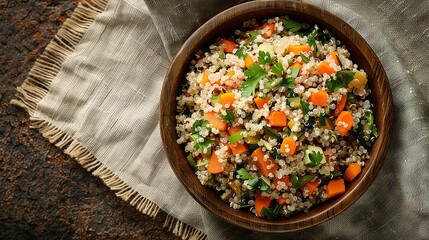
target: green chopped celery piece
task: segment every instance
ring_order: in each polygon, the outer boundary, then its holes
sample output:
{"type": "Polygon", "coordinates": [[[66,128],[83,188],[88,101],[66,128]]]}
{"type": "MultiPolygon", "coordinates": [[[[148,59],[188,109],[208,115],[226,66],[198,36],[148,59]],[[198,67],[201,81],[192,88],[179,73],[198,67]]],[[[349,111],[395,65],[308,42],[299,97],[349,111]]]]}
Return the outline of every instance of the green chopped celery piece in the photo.
{"type": "Polygon", "coordinates": [[[299,108],[303,107],[301,105],[301,101],[300,97],[294,97],[290,98],[287,98],[287,102],[291,107],[295,108],[299,108]],[[293,107],[292,105],[291,103],[293,103],[293,107]]]}
{"type": "Polygon", "coordinates": [[[289,68],[291,72],[291,76],[292,78],[296,78],[298,76],[300,69],[301,68],[295,67],[291,67],[289,68]]]}
{"type": "Polygon", "coordinates": [[[198,162],[197,160],[196,167],[202,167],[206,166],[209,162],[209,160],[199,160],[198,162]]]}
{"type": "Polygon", "coordinates": [[[253,178],[245,168],[242,168],[236,171],[237,173],[240,177],[240,179],[246,180],[250,179],[254,179],[253,178]]]}
{"type": "Polygon", "coordinates": [[[242,130],[240,131],[235,133],[229,136],[229,140],[228,138],[229,143],[233,144],[237,142],[239,140],[243,138],[243,133],[247,131],[246,130],[242,130]]]}

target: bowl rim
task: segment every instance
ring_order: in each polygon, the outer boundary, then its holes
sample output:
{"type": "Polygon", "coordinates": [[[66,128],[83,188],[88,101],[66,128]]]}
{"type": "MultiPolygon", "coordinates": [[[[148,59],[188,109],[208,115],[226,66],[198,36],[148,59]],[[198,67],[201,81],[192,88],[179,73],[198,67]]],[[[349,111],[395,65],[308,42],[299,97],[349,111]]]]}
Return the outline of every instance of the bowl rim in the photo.
{"type": "MultiPolygon", "coordinates": [[[[330,219],[346,209],[356,201],[367,189],[381,168],[389,144],[393,121],[392,95],[386,74],[377,56],[362,36],[348,24],[340,18],[326,10],[311,4],[296,1],[266,0],[264,1],[252,1],[239,4],[225,10],[216,15],[207,21],[202,25],[191,35],[187,39],[182,45],[174,58],[166,75],[162,86],[160,110],[160,130],[164,148],[166,151],[169,163],[173,170],[176,176],[187,191],[198,203],[219,218],[229,223],[249,230],[261,232],[276,232],[281,233],[301,230],[319,224],[330,219]],[[330,204],[322,203],[317,206],[318,211],[314,213],[315,208],[311,208],[308,212],[314,214],[308,219],[304,220],[300,218],[289,217],[279,221],[265,220],[261,218],[254,220],[239,215],[220,212],[216,205],[208,204],[207,199],[196,195],[184,178],[184,176],[178,173],[183,170],[183,166],[179,167],[176,160],[178,156],[173,154],[172,149],[170,136],[168,135],[167,126],[171,124],[177,125],[175,121],[171,122],[169,118],[169,106],[163,104],[163,96],[170,94],[178,94],[166,90],[171,81],[181,81],[180,77],[184,73],[178,75],[176,79],[173,79],[178,67],[186,68],[183,63],[187,64],[186,59],[190,60],[195,52],[190,51],[194,46],[192,45],[198,36],[205,35],[216,29],[216,24],[223,23],[230,21],[238,15],[243,16],[249,12],[253,11],[255,12],[268,9],[280,8],[278,11],[285,12],[281,15],[290,15],[287,11],[298,13],[304,13],[304,10],[313,9],[323,14],[314,17],[323,22],[322,18],[328,16],[340,22],[342,26],[355,33],[358,39],[364,46],[368,50],[370,55],[375,56],[374,62],[377,66],[378,73],[387,82],[382,86],[386,88],[385,99],[385,103],[389,106],[383,118],[383,142],[384,145],[378,144],[376,153],[371,149],[370,165],[365,165],[364,174],[361,174],[351,190],[347,190],[346,193],[335,199],[329,200],[330,204]]],[[[210,39],[205,41],[209,43],[214,39],[210,39]]],[[[238,211],[231,208],[227,206],[232,211],[238,211]]],[[[305,213],[297,213],[301,215],[305,215],[305,213]]],[[[377,119],[379,124],[382,120],[377,119]]],[[[377,138],[376,142],[382,141],[377,138]]],[[[203,186],[213,192],[213,190],[203,186]]],[[[271,15],[272,18],[277,15],[271,15]]],[[[247,19],[253,18],[248,16],[247,19]]],[[[196,174],[192,175],[196,178],[196,174]]]]}

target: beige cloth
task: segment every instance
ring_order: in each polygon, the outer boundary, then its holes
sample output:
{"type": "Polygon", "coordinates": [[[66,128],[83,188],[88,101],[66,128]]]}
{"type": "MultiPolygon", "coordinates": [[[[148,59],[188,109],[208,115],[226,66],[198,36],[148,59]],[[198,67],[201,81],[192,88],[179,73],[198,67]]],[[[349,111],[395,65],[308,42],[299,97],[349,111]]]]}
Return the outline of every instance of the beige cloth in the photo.
{"type": "Polygon", "coordinates": [[[171,58],[188,35],[213,14],[240,1],[192,0],[95,0],[90,4],[84,1],[65,24],[33,68],[24,84],[18,88],[17,99],[11,102],[25,108],[30,114],[33,126],[40,129],[45,137],[76,159],[86,168],[105,182],[119,196],[128,201],[144,213],[154,217],[161,208],[169,214],[165,225],[176,234],[184,238],[202,239],[208,237],[212,239],[269,239],[300,238],[381,239],[400,238],[429,239],[429,165],[427,159],[429,155],[429,102],[426,92],[429,88],[429,66],[425,52],[428,48],[429,5],[427,1],[362,1],[358,3],[344,0],[330,1],[308,1],[331,11],[355,27],[370,44],[380,58],[392,84],[395,108],[395,128],[391,147],[382,170],[369,190],[351,207],[339,216],[314,228],[294,234],[281,235],[259,234],[237,229],[218,220],[201,208],[188,194],[176,179],[168,164],[160,139],[158,116],[161,86],[171,58]]]}

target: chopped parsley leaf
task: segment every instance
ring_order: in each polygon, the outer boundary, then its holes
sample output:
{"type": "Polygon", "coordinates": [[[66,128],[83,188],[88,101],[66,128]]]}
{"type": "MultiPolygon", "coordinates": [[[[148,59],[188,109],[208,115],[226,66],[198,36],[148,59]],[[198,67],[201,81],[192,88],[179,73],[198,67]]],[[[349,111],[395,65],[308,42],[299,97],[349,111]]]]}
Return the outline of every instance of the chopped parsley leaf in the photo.
{"type": "Polygon", "coordinates": [[[243,59],[245,58],[244,47],[243,45],[242,47],[241,47],[236,51],[235,55],[240,58],[243,59]]]}
{"type": "Polygon", "coordinates": [[[226,115],[220,115],[222,119],[223,120],[228,123],[229,126],[231,126],[235,118],[235,115],[233,111],[229,109],[226,109],[226,115]]]}
{"type": "Polygon", "coordinates": [[[300,100],[300,102],[302,109],[304,115],[307,115],[309,111],[309,103],[306,102],[302,100],[300,100]]]}
{"type": "Polygon", "coordinates": [[[271,69],[273,73],[280,75],[283,75],[283,65],[279,62],[277,62],[277,63],[273,65],[271,69]]]}
{"type": "Polygon", "coordinates": [[[353,71],[344,70],[336,73],[336,80],[331,77],[327,82],[327,89],[328,87],[329,91],[334,92],[338,91],[340,88],[344,88],[348,86],[348,85],[354,78],[354,76],[355,72],[353,71]]]}
{"type": "Polygon", "coordinates": [[[288,19],[284,21],[284,25],[287,30],[295,33],[299,31],[301,28],[301,23],[298,22],[290,19],[288,19]]]}
{"type": "Polygon", "coordinates": [[[315,176],[313,175],[306,175],[298,177],[297,175],[293,174],[291,174],[290,177],[290,179],[294,188],[297,189],[301,187],[307,183],[314,179],[315,176]]]}
{"type": "Polygon", "coordinates": [[[252,95],[254,95],[255,90],[258,84],[260,79],[264,77],[268,74],[262,67],[257,64],[254,64],[244,71],[244,73],[247,77],[247,79],[241,83],[242,88],[242,97],[248,97],[252,95]]]}
{"type": "Polygon", "coordinates": [[[248,42],[253,42],[256,38],[258,35],[257,31],[251,31],[247,33],[248,42]]]}
{"type": "Polygon", "coordinates": [[[309,63],[310,61],[311,60],[302,53],[300,53],[301,58],[304,63],[309,63]]]}
{"type": "Polygon", "coordinates": [[[323,159],[323,154],[319,152],[314,151],[310,153],[308,154],[310,155],[308,155],[311,162],[307,164],[306,165],[306,166],[311,168],[314,167],[318,166],[323,159]]]}
{"type": "Polygon", "coordinates": [[[261,51],[259,51],[258,56],[258,60],[259,64],[271,64],[273,61],[269,52],[261,51]]]}

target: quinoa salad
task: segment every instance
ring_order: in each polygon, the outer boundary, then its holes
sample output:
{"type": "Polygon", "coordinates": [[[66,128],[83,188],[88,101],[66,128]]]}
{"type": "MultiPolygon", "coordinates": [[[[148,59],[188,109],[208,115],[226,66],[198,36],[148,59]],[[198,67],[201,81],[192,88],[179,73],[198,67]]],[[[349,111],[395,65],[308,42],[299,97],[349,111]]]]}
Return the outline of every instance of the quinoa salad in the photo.
{"type": "Polygon", "coordinates": [[[177,100],[176,128],[178,135],[177,143],[183,145],[189,163],[202,184],[214,189],[222,199],[234,209],[241,209],[271,220],[280,217],[287,217],[300,212],[308,212],[310,208],[343,194],[351,182],[357,179],[370,156],[370,147],[378,135],[369,96],[371,92],[367,85],[367,74],[353,63],[348,49],[327,30],[291,19],[287,15],[258,22],[255,18],[244,22],[241,28],[225,38],[217,39],[208,47],[197,52],[189,67],[177,100]]]}

